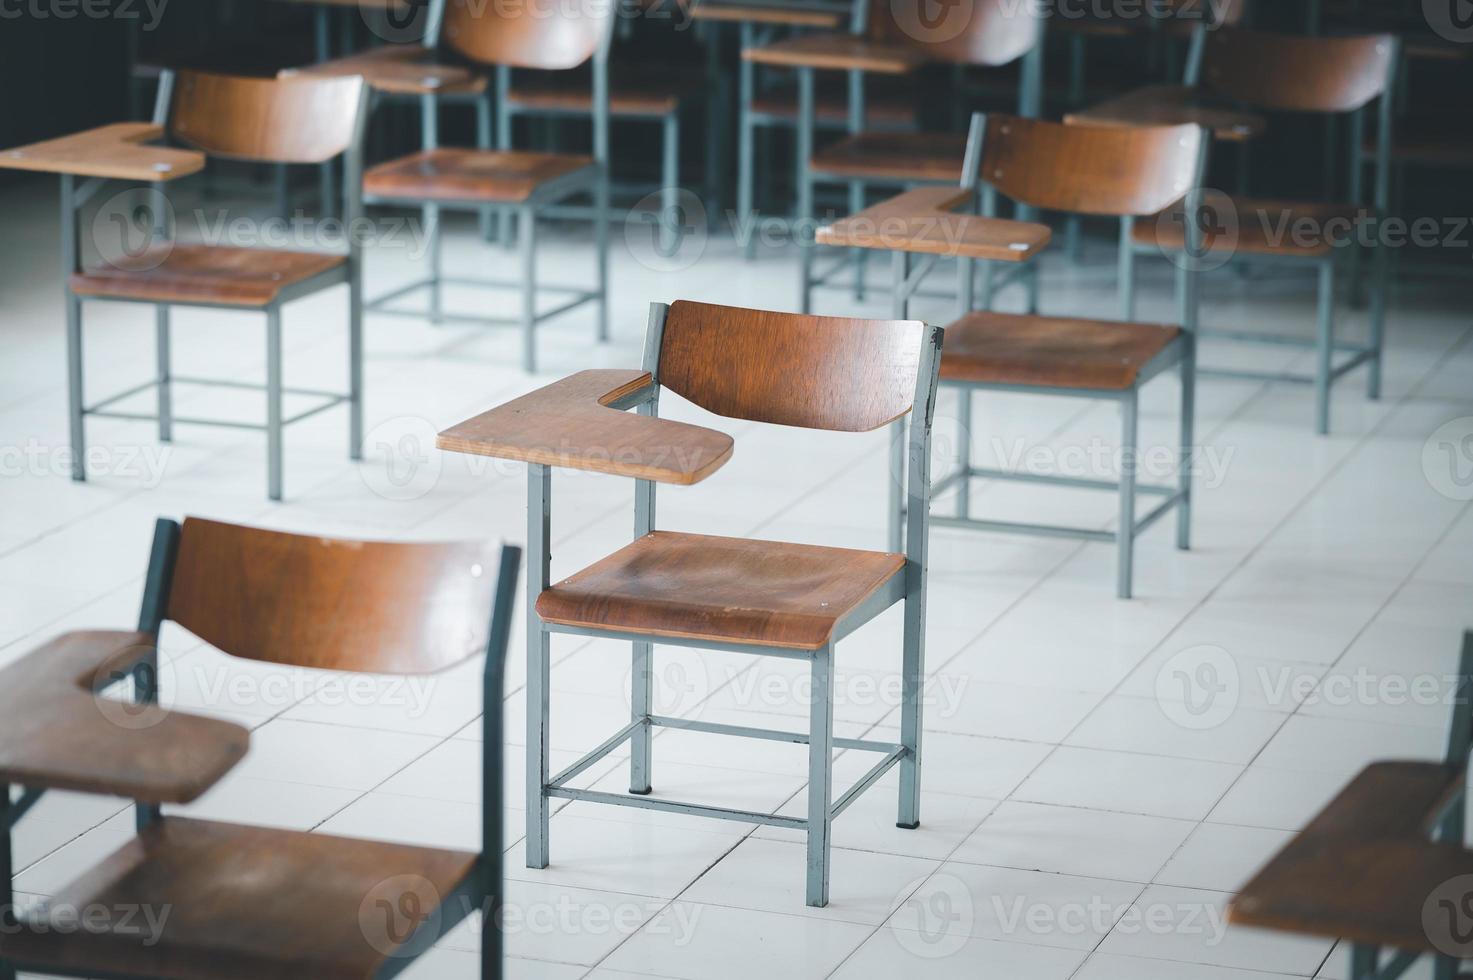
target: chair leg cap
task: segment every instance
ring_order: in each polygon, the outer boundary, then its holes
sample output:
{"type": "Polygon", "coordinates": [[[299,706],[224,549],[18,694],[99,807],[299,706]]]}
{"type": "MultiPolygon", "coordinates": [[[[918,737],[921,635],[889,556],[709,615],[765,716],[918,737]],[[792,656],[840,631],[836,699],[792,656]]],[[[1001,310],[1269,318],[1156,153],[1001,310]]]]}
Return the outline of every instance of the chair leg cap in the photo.
{"type": "Polygon", "coordinates": [[[646,796],[652,794],[652,787],[642,790],[631,789],[629,794],[635,795],[646,796]]]}
{"type": "Polygon", "coordinates": [[[908,823],[897,822],[895,826],[900,829],[912,830],[917,829],[920,825],[919,821],[908,823]]]}

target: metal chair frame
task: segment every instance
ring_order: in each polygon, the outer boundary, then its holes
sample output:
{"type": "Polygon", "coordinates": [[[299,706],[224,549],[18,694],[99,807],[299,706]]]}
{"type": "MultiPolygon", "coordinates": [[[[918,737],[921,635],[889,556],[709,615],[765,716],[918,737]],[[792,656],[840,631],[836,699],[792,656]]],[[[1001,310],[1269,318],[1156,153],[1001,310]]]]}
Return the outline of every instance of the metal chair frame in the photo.
{"type": "MultiPolygon", "coordinates": [[[[66,314],[68,401],[72,480],[85,482],[86,416],[158,422],[160,442],[171,443],[174,423],[265,431],[267,435],[268,497],[275,502],[283,498],[283,428],[342,403],[349,405],[349,457],[360,460],[363,434],[362,248],[353,235],[348,235],[347,263],[282,289],[273,301],[261,307],[195,301],[160,303],[115,296],[82,296],[73,291],[69,278],[82,267],[78,228],[81,210],[108,181],[102,177],[79,180],[70,174],[61,174],[61,207],[63,286],[66,314]],[[265,385],[230,379],[181,376],[172,372],[170,307],[181,306],[232,310],[261,309],[266,315],[267,377],[265,385]],[[340,283],[349,286],[349,391],[345,393],[284,386],[282,379],[282,306],[340,283]],[[141,303],[155,307],[156,378],[88,404],[84,394],[82,301],[141,303]],[[267,421],[263,424],[175,415],[172,404],[172,388],[177,383],[259,390],[267,394],[267,421]],[[151,388],[157,391],[156,413],[111,410],[109,406],[151,388]],[[283,394],[297,394],[322,399],[321,403],[289,417],[283,416],[283,394]]],[[[362,215],[361,189],[362,151],[367,112],[365,94],[359,106],[354,138],[343,156],[346,173],[354,178],[344,184],[345,228],[362,215]]],[[[161,73],[152,122],[167,127],[172,100],[174,72],[161,73]]],[[[162,196],[165,185],[158,181],[150,186],[162,196]]]]}
{"type": "MultiPolygon", "coordinates": [[[[1378,243],[1374,248],[1369,336],[1363,345],[1334,339],[1334,315],[1337,267],[1343,258],[1353,291],[1360,285],[1360,245],[1352,244],[1319,257],[1260,255],[1238,256],[1236,260],[1244,264],[1270,264],[1313,269],[1317,272],[1316,330],[1314,340],[1250,330],[1198,327],[1197,336],[1314,350],[1316,357],[1314,374],[1205,367],[1198,369],[1202,376],[1314,385],[1315,395],[1315,431],[1322,436],[1330,433],[1331,389],[1346,373],[1367,364],[1367,397],[1372,400],[1380,399],[1384,356],[1384,337],[1391,255],[1387,247],[1378,243]],[[1337,354],[1349,355],[1336,364],[1337,354]]],[[[1401,43],[1393,39],[1387,79],[1377,100],[1378,128],[1372,211],[1378,227],[1389,214],[1392,131],[1401,43]]],[[[1362,107],[1348,114],[1351,146],[1350,201],[1358,206],[1363,193],[1360,152],[1366,108],[1362,107]]],[[[1184,84],[1199,86],[1207,32],[1201,25],[1194,31],[1184,84]]],[[[1161,255],[1158,245],[1134,244],[1137,253],[1161,255]]],[[[1199,250],[1188,254],[1192,260],[1205,254],[1199,250]]],[[[1327,118],[1337,119],[1339,114],[1326,113],[1327,118]]],[[[1247,157],[1247,143],[1239,150],[1247,157]]]]}
{"type": "MultiPolygon", "coordinates": [[[[1133,555],[1135,538],[1173,509],[1177,512],[1177,547],[1184,550],[1190,546],[1192,484],[1190,462],[1194,439],[1197,296],[1196,275],[1184,266],[1178,270],[1177,291],[1183,333],[1144,366],[1131,386],[1122,390],[941,380],[940,385],[958,390],[958,418],[963,430],[958,468],[935,482],[934,493],[957,486],[957,511],[953,516],[932,515],[932,525],[1048,537],[1114,542],[1117,547],[1117,596],[1130,599],[1133,592],[1133,555]],[[972,395],[978,391],[1038,394],[1116,401],[1121,407],[1122,472],[1119,481],[1080,478],[979,467],[972,464],[971,441],[972,395]],[[979,478],[1118,492],[1119,514],[1116,530],[977,519],[971,516],[970,482],[979,478]],[[1180,431],[1181,458],[1177,487],[1137,483],[1132,461],[1138,454],[1138,392],[1148,382],[1175,365],[1181,376],[1180,431]],[[1138,493],[1162,498],[1142,517],[1135,514],[1138,493]]],[[[903,319],[917,287],[934,268],[939,257],[927,254],[915,262],[909,252],[895,251],[892,256],[892,314],[903,319]]],[[[997,190],[978,177],[986,130],[985,115],[973,115],[961,187],[980,190],[982,215],[996,217],[997,190]]],[[[982,262],[983,310],[990,309],[993,287],[989,260],[957,259],[957,317],[962,318],[974,310],[974,262],[982,262]]],[[[1134,320],[1133,250],[1129,247],[1133,216],[1120,217],[1119,298],[1122,322],[1134,320]]],[[[907,505],[892,493],[890,531],[892,549],[901,541],[907,505]]],[[[1204,137],[1196,168],[1198,187],[1210,140],[1204,137]]],[[[1030,278],[1029,313],[1036,312],[1036,279],[1030,278]]],[[[1188,221],[1188,233],[1194,240],[1201,235],[1196,222],[1188,221]]]]}
{"type": "MultiPolygon", "coordinates": [[[[568,626],[544,622],[535,610],[538,596],[551,585],[550,551],[551,469],[547,464],[528,463],[527,696],[527,867],[546,868],[549,862],[549,822],[551,798],[619,805],[803,830],[807,832],[806,903],[819,908],[828,904],[831,822],[891,768],[900,765],[898,826],[909,830],[919,826],[927,546],[930,496],[930,449],[941,331],[928,327],[921,349],[912,414],[919,421],[897,452],[906,457],[905,491],[911,500],[906,568],[839,622],[829,643],[816,651],[568,626]],[[809,661],[814,694],[807,733],[724,724],[653,715],[653,647],[655,643],[809,661]],[[650,795],[654,728],[669,728],[809,745],[809,775],[806,818],[656,798],[650,795]],[[631,721],[562,772],[549,773],[550,639],[554,633],[633,642],[631,721]],[[833,734],[834,648],[840,640],[898,602],[904,602],[901,741],[896,743],[837,737],[833,734]],[[631,747],[629,795],[573,787],[572,780],[628,741],[631,747]],[[881,760],[835,799],[833,793],[833,750],[837,748],[881,753],[881,760]]],[[[667,306],[651,305],[643,362],[652,383],[609,407],[658,415],[661,344],[667,306]]],[[[635,480],[634,535],[638,538],[656,529],[656,483],[635,480]]]]}
{"type": "MultiPolygon", "coordinates": [[[[420,206],[429,244],[430,275],[370,299],[365,308],[375,312],[425,318],[436,324],[447,322],[520,326],[523,337],[523,368],[530,373],[536,370],[535,325],[589,302],[597,302],[595,340],[605,342],[609,338],[607,305],[609,236],[608,217],[609,174],[609,127],[608,56],[614,26],[612,21],[592,57],[593,117],[593,163],[588,167],[542,183],[530,197],[511,206],[470,200],[426,200],[412,196],[364,194],[366,205],[420,206]],[[578,286],[538,284],[536,280],[536,221],[555,204],[583,192],[592,195],[596,245],[595,270],[597,288],[590,290],[578,286]],[[491,211],[499,208],[504,216],[517,215],[517,244],[520,255],[520,278],[513,280],[445,276],[442,271],[442,210],[470,211],[481,215],[483,233],[488,230],[491,211]],[[519,317],[499,317],[445,312],[442,286],[446,284],[520,290],[522,303],[519,317]],[[409,293],[428,289],[428,310],[395,308],[386,305],[409,293]],[[542,311],[537,310],[538,291],[567,295],[572,298],[542,311]]],[[[495,102],[500,108],[498,149],[510,149],[510,119],[505,109],[510,83],[510,65],[495,65],[495,102]]],[[[425,151],[439,147],[438,94],[421,95],[421,145],[425,151]]],[[[426,47],[438,47],[445,0],[433,0],[426,35],[426,47]]],[[[488,148],[490,122],[489,105],[477,98],[478,149],[488,148]]],[[[509,226],[504,222],[502,239],[510,243],[509,226]]]]}
{"type": "MultiPolygon", "coordinates": [[[[500,748],[504,742],[504,690],[505,662],[522,549],[505,545],[501,549],[483,673],[482,833],[479,875],[470,875],[459,890],[444,896],[437,922],[438,938],[448,934],[473,909],[483,910],[481,929],[481,980],[499,980],[503,974],[504,938],[499,923],[503,881],[503,796],[500,748]]],[[[170,518],[157,519],[139,614],[139,631],[157,636],[167,617],[168,596],[181,539],[181,525],[170,518]]],[[[13,832],[20,821],[48,790],[24,786],[19,797],[11,798],[12,785],[0,783],[0,912],[6,925],[14,926],[13,832]]],[[[130,669],[98,678],[97,696],[119,683],[131,681],[136,703],[157,704],[160,696],[158,655],[156,647],[130,669]]],[[[409,967],[432,944],[425,942],[419,953],[389,957],[374,980],[388,980],[409,967]]],[[[157,805],[134,801],[135,827],[139,833],[158,820],[167,820],[157,805]]],[[[0,980],[16,980],[17,969],[26,970],[26,964],[0,960],[0,980]]],[[[59,973],[47,966],[47,976],[98,977],[96,971],[59,973]]],[[[109,972],[106,980],[143,980],[147,978],[109,972]]]]}
{"type": "MultiPolygon", "coordinates": [[[[1449,767],[1461,767],[1466,771],[1473,748],[1473,631],[1465,631],[1459,665],[1458,679],[1447,749],[1444,760],[1449,767]]],[[[1353,943],[1351,947],[1351,965],[1349,980],[1396,980],[1410,970],[1425,953],[1412,950],[1397,950],[1383,962],[1382,947],[1373,944],[1353,943]]],[[[1448,803],[1437,824],[1436,840],[1463,845],[1467,808],[1466,779],[1448,803]]],[[[1453,980],[1458,976],[1459,960],[1444,954],[1434,952],[1433,980],[1453,980]]]]}
{"type": "MultiPolygon", "coordinates": [[[[942,182],[912,181],[844,176],[819,171],[812,168],[815,139],[814,68],[801,67],[797,69],[799,88],[799,121],[796,160],[800,237],[800,311],[810,312],[814,288],[852,289],[856,299],[863,300],[865,292],[865,249],[851,249],[828,269],[814,274],[817,246],[812,237],[815,216],[814,185],[820,182],[841,182],[848,186],[850,214],[864,210],[866,189],[871,185],[907,188],[942,182]],[[831,281],[840,271],[851,266],[855,269],[852,283],[834,285],[831,281]]],[[[1035,119],[1041,113],[1044,85],[1044,31],[1040,28],[1035,45],[1020,60],[1020,81],[1018,93],[1018,115],[1035,119]]],[[[863,131],[863,72],[850,72],[850,114],[847,133],[854,135],[863,131]]],[[[1019,220],[1031,220],[1032,210],[1024,206],[1018,213],[1019,220]]]]}

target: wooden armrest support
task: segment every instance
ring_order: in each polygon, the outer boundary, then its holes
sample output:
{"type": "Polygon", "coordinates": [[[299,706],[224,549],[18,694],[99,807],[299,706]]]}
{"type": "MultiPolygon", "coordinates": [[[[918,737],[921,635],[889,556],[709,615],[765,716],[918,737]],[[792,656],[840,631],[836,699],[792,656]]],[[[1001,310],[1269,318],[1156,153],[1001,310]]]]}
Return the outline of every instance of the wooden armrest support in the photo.
{"type": "Polygon", "coordinates": [[[641,370],[602,369],[582,371],[451,427],[438,435],[437,448],[449,451],[509,459],[683,485],[698,483],[723,466],[733,451],[732,439],[724,433],[680,422],[632,414],[609,407],[652,386],[651,375],[641,370]]]}
{"type": "Polygon", "coordinates": [[[835,29],[841,26],[843,17],[837,12],[762,4],[748,4],[725,2],[718,0],[700,0],[691,11],[691,19],[725,22],[746,22],[760,24],[813,27],[835,29]]]}
{"type": "Polygon", "coordinates": [[[205,166],[205,155],[198,151],[146,145],[165,136],[163,127],[149,123],[128,122],[113,124],[0,152],[0,168],[113,179],[158,182],[172,180],[198,172],[205,166]]]}
{"type": "Polygon", "coordinates": [[[1026,262],[1044,249],[1051,239],[1051,230],[1044,224],[953,213],[953,209],[972,200],[972,192],[965,188],[932,186],[913,189],[818,230],[815,237],[818,244],[953,256],[1004,262],[1026,262]]]}
{"type": "Polygon", "coordinates": [[[250,732],[235,724],[102,697],[95,693],[126,676],[131,667],[155,653],[155,637],[146,633],[119,631],[80,631],[60,635],[0,672],[0,714],[6,733],[0,741],[0,782],[128,797],[150,803],[191,802],[228,772],[247,752],[250,732]]]}
{"type": "Polygon", "coordinates": [[[1262,136],[1267,124],[1263,115],[1226,107],[1206,105],[1197,101],[1198,95],[1192,88],[1180,85],[1157,85],[1141,88],[1083,110],[1065,115],[1064,120],[1068,124],[1112,126],[1175,125],[1194,123],[1212,131],[1215,138],[1223,141],[1242,142],[1262,136]]]}
{"type": "Polygon", "coordinates": [[[324,62],[280,70],[277,77],[291,77],[295,75],[328,76],[361,76],[372,89],[389,93],[425,95],[446,92],[476,91],[484,87],[484,78],[468,68],[430,62],[431,51],[418,45],[391,45],[324,62]]]}
{"type": "Polygon", "coordinates": [[[901,75],[909,73],[920,67],[926,60],[923,54],[912,48],[896,44],[874,42],[855,35],[840,33],[800,35],[758,48],[744,49],[741,55],[744,59],[755,63],[794,68],[811,68],[823,70],[857,70],[881,74],[901,75]]]}

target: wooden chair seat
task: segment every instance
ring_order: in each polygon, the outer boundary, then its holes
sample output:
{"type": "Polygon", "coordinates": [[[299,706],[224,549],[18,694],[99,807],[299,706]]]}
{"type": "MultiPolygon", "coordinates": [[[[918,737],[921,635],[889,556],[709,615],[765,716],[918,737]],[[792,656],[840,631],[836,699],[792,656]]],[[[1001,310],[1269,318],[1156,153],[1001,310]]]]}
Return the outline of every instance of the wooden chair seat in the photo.
{"type": "Polygon", "coordinates": [[[57,908],[120,910],[109,929],[8,928],[0,939],[0,955],[25,970],[66,971],[71,975],[145,976],[183,980],[242,980],[265,977],[281,980],[360,980],[373,976],[409,936],[405,916],[431,916],[477,870],[477,854],[172,817],[164,817],[52,897],[57,908]],[[141,914],[125,923],[120,914],[124,909],[169,910],[155,944],[141,914]]]}
{"type": "Polygon", "coordinates": [[[554,624],[702,640],[804,649],[824,647],[841,619],[905,568],[904,555],[672,532],[654,531],[541,593],[535,606],[541,619],[554,624]]]}
{"type": "Polygon", "coordinates": [[[71,290],[83,296],[163,303],[203,303],[247,307],[264,307],[274,301],[284,288],[346,265],[346,256],[334,254],[174,243],[164,258],[158,261],[158,250],[151,250],[131,261],[99,264],[71,276],[71,290]]]}
{"type": "MultiPolygon", "coordinates": [[[[1320,232],[1301,237],[1295,235],[1296,224],[1307,219],[1322,231],[1331,219],[1355,219],[1357,208],[1349,204],[1234,198],[1236,233],[1213,237],[1213,228],[1208,227],[1208,247],[1215,250],[1228,249],[1255,254],[1312,258],[1329,254],[1335,246],[1331,236],[1320,232]]],[[[1167,215],[1157,215],[1136,220],[1132,230],[1133,241],[1168,251],[1183,249],[1185,222],[1179,207],[1167,215]]],[[[1352,235],[1351,228],[1340,228],[1334,233],[1337,239],[1352,235]]]]}
{"type": "Polygon", "coordinates": [[[1473,873],[1473,854],[1458,846],[1430,841],[1432,823],[1463,782],[1460,768],[1439,763],[1381,762],[1367,767],[1290,843],[1246,884],[1229,907],[1233,923],[1339,938],[1408,950],[1433,951],[1422,916],[1428,896],[1452,877],[1473,873]]]}
{"type": "Polygon", "coordinates": [[[940,370],[943,381],[1122,390],[1133,385],[1142,368],[1182,334],[1178,327],[977,311],[947,326],[940,370]]]}
{"type": "Polygon", "coordinates": [[[1065,114],[1064,121],[1071,124],[1117,126],[1178,125],[1192,122],[1211,130],[1216,139],[1234,142],[1250,140],[1262,135],[1268,123],[1262,114],[1204,101],[1195,89],[1181,85],[1155,85],[1137,89],[1085,109],[1065,114]]]}
{"type": "MultiPolygon", "coordinates": [[[[882,86],[873,81],[867,85],[865,95],[865,123],[891,128],[912,127],[916,121],[914,97],[909,87],[882,86]]],[[[827,125],[842,125],[848,120],[848,88],[842,83],[822,75],[815,84],[814,115],[817,122],[827,125]]],[[[797,88],[791,85],[779,85],[757,94],[750,105],[753,112],[793,120],[797,120],[798,110],[797,88]]]]}
{"type": "Polygon", "coordinates": [[[811,167],[815,172],[831,176],[904,181],[936,181],[955,182],[961,177],[966,141],[965,134],[928,132],[924,133],[900,133],[866,132],[847,137],[820,149],[812,156],[811,167]]]}
{"type": "Polygon", "coordinates": [[[454,148],[441,148],[419,152],[372,167],[365,173],[364,188],[366,196],[391,199],[436,200],[515,203],[527,200],[545,183],[585,170],[594,173],[594,158],[584,155],[454,148]]]}
{"type": "MultiPolygon", "coordinates": [[[[700,75],[692,71],[666,66],[647,67],[636,65],[622,65],[610,67],[609,104],[613,116],[664,116],[677,112],[683,97],[690,97],[701,91],[700,75]]],[[[522,109],[593,113],[592,83],[586,72],[540,72],[518,78],[508,93],[508,102],[522,109]]]]}

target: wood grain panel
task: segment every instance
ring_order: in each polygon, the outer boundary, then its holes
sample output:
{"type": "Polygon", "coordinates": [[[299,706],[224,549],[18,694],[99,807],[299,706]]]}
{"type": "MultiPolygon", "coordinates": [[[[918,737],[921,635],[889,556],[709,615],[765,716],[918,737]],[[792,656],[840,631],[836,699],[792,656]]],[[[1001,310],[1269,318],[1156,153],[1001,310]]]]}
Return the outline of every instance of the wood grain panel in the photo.
{"type": "Polygon", "coordinates": [[[670,306],[664,329],[660,362],[660,384],[709,411],[728,417],[834,431],[870,431],[909,412],[914,395],[924,325],[919,322],[821,317],[678,301],[670,306]]]}
{"type": "Polygon", "coordinates": [[[71,174],[77,176],[137,181],[159,182],[172,180],[198,172],[204,168],[205,156],[195,151],[148,145],[164,136],[163,128],[149,123],[130,122],[113,124],[0,152],[0,168],[20,170],[71,174]]]}
{"type": "Polygon", "coordinates": [[[359,76],[371,87],[377,90],[399,94],[471,94],[483,92],[487,86],[486,76],[461,66],[438,64],[432,61],[433,53],[419,45],[386,45],[328,61],[285,69],[278,73],[278,77],[317,76],[334,77],[359,76]]]}
{"type": "Polygon", "coordinates": [[[496,457],[677,484],[696,484],[724,465],[734,449],[731,437],[723,433],[671,420],[632,414],[605,407],[650,385],[650,374],[642,371],[606,369],[581,372],[460,423],[439,434],[436,447],[448,451],[496,457]]]}
{"type": "Polygon", "coordinates": [[[954,213],[952,209],[972,201],[972,190],[955,187],[925,187],[913,189],[817,230],[816,237],[818,244],[965,257],[1002,262],[1025,262],[1043,250],[1052,238],[1048,225],[954,213]]]}
{"type": "Polygon", "coordinates": [[[0,782],[128,797],[152,803],[193,801],[243,758],[250,740],[247,730],[234,724],[126,702],[92,693],[126,674],[134,665],[154,655],[155,639],[151,634],[119,631],[80,631],[61,635],[0,671],[0,716],[5,719],[6,736],[0,743],[0,782]]]}
{"type": "Polygon", "coordinates": [[[741,56],[750,62],[790,68],[806,67],[822,70],[859,70],[872,73],[898,75],[910,73],[921,66],[926,59],[924,54],[911,46],[891,41],[873,41],[853,34],[836,33],[832,34],[803,34],[761,47],[744,49],[741,56]]]}
{"type": "Polygon", "coordinates": [[[321,669],[387,673],[427,673],[447,668],[485,650],[499,546],[496,542],[432,543],[364,542],[299,535],[189,518],[185,519],[167,611],[168,618],[224,652],[247,659],[321,669]]]}
{"type": "Polygon", "coordinates": [[[364,176],[364,193],[371,198],[396,199],[503,202],[510,203],[524,201],[545,183],[593,166],[592,157],[571,154],[450,148],[440,148],[415,153],[374,166],[364,176]]]}
{"type": "Polygon", "coordinates": [[[172,243],[132,256],[120,256],[70,276],[71,289],[79,295],[103,298],[120,298],[163,303],[207,303],[259,308],[275,300],[282,290],[347,263],[343,255],[172,243]]]}
{"type": "Polygon", "coordinates": [[[939,373],[943,380],[999,384],[1034,385],[1075,388],[1122,390],[1133,385],[1141,369],[1182,334],[1178,327],[977,311],[947,326],[947,341],[939,373]]]}
{"type": "Polygon", "coordinates": [[[1303,37],[1234,29],[1217,29],[1209,35],[1203,59],[1202,84],[1205,90],[1260,108],[1287,111],[1344,112],[1359,108],[1382,93],[1388,80],[1394,46],[1392,36],[1383,34],[1349,37],[1303,37]]]}
{"type": "Polygon", "coordinates": [[[656,531],[640,538],[614,554],[544,591],[537,600],[537,612],[546,622],[684,638],[814,650],[828,642],[838,621],[906,567],[904,555],[735,538],[656,531]]]}
{"type": "Polygon", "coordinates": [[[875,180],[960,182],[966,147],[966,135],[962,133],[930,132],[863,132],[841,138],[818,149],[812,157],[811,168],[816,173],[832,177],[854,176],[875,180]]]}
{"type": "Polygon", "coordinates": [[[1367,767],[1312,821],[1242,888],[1229,907],[1229,920],[1239,924],[1349,940],[1423,952],[1434,952],[1424,912],[1432,893],[1456,876],[1473,874],[1473,853],[1455,845],[1430,842],[1428,838],[1436,818],[1463,786],[1464,771],[1438,763],[1380,762],[1367,767]]]}
{"type": "Polygon", "coordinates": [[[348,148],[354,136],[363,83],[360,77],[315,77],[307,75],[270,79],[183,72],[177,78],[169,130],[178,140],[214,156],[287,163],[318,163],[335,157],[348,148]]]}
{"type": "Polygon", "coordinates": [[[447,0],[441,39],[451,48],[468,58],[483,63],[552,70],[574,68],[591,59],[602,39],[609,36],[618,7],[615,3],[597,3],[545,6],[538,3],[498,3],[485,0],[447,0]]]}
{"type": "Polygon", "coordinates": [[[1267,122],[1261,114],[1232,108],[1203,104],[1194,88],[1178,85],[1160,85],[1141,88],[1083,110],[1065,115],[1064,122],[1075,125],[1134,126],[1165,126],[1195,124],[1211,130],[1215,139],[1230,142],[1239,142],[1260,137],[1267,127],[1267,122]]]}
{"type": "Polygon", "coordinates": [[[980,0],[945,9],[938,18],[933,0],[878,0],[870,4],[869,36],[873,39],[911,45],[933,60],[983,67],[1006,65],[1023,56],[1041,40],[1044,22],[1040,14],[1044,5],[1010,0],[980,0]]]}
{"type": "Polygon", "coordinates": [[[1046,210],[1118,216],[1155,214],[1184,197],[1195,179],[1202,132],[1197,126],[1133,127],[1074,126],[1002,115],[989,115],[980,178],[1011,198],[1046,210]]]}
{"type": "Polygon", "coordinates": [[[46,928],[7,929],[0,939],[0,956],[42,971],[65,970],[71,975],[143,976],[179,980],[361,980],[374,976],[425,923],[478,868],[477,854],[267,828],[242,826],[170,816],[152,825],[53,896],[52,909],[169,910],[155,935],[139,914],[132,929],[57,929],[46,908],[32,913],[46,928]]]}

